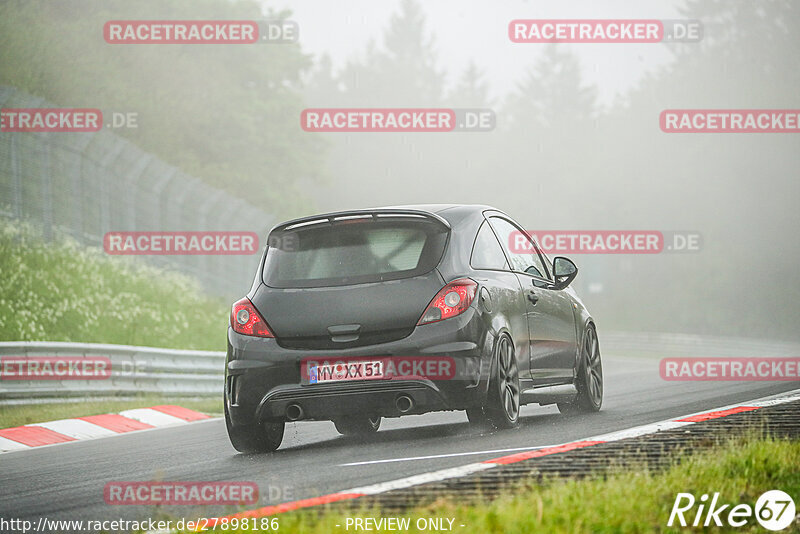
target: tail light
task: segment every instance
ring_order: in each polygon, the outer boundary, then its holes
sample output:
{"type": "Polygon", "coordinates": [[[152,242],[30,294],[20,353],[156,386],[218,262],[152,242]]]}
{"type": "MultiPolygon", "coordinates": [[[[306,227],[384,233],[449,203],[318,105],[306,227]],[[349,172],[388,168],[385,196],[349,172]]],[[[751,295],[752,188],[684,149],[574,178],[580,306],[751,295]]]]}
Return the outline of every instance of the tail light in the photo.
{"type": "Polygon", "coordinates": [[[248,298],[245,297],[233,304],[231,313],[230,322],[231,326],[235,332],[245,335],[270,338],[274,338],[274,336],[264,320],[248,298]]]}
{"type": "Polygon", "coordinates": [[[421,318],[417,324],[422,325],[435,322],[457,316],[467,310],[474,298],[477,290],[478,284],[474,281],[467,278],[452,281],[439,291],[428,306],[421,318]]]}

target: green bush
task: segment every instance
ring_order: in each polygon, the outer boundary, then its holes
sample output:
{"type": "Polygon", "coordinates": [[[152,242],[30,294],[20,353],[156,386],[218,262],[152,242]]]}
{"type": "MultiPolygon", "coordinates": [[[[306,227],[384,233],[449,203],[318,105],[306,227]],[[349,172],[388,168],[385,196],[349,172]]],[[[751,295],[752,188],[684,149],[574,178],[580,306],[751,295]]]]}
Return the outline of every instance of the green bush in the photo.
{"type": "Polygon", "coordinates": [[[188,276],[146,265],[132,258],[108,257],[100,248],[87,248],[68,238],[59,238],[53,243],[45,243],[24,225],[2,222],[0,226],[0,341],[65,341],[124,344],[186,349],[225,350],[225,328],[229,311],[228,305],[221,300],[205,296],[196,282],[188,276]]]}

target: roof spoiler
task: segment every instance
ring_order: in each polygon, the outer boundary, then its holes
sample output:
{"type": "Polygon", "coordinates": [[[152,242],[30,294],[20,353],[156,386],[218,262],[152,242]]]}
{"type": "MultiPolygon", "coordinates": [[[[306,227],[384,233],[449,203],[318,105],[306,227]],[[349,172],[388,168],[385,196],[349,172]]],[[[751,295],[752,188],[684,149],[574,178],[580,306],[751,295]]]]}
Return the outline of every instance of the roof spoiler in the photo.
{"type": "Polygon", "coordinates": [[[376,220],[387,217],[399,217],[426,218],[438,222],[449,230],[451,228],[449,223],[442,217],[434,213],[422,210],[397,208],[385,208],[383,209],[368,209],[337,212],[295,219],[276,225],[270,230],[270,234],[277,231],[293,230],[319,224],[326,224],[330,225],[336,222],[351,220],[368,219],[376,220]]]}

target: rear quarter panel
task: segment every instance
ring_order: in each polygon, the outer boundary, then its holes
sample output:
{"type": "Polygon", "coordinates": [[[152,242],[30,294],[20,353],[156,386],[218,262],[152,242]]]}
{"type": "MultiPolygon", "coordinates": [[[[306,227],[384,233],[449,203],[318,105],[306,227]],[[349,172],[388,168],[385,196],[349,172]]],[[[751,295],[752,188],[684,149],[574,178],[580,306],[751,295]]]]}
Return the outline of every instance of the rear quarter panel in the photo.
{"type": "MultiPolygon", "coordinates": [[[[477,233],[485,218],[482,212],[474,210],[462,213],[454,210],[441,213],[451,225],[451,236],[439,267],[439,271],[446,282],[462,277],[470,277],[480,285],[474,304],[482,314],[491,339],[486,359],[488,363],[494,341],[501,333],[508,333],[514,345],[521,377],[530,377],[529,362],[529,350],[530,340],[526,315],[526,307],[517,276],[511,272],[494,270],[477,270],[468,265],[477,233]],[[484,291],[488,294],[488,298],[482,298],[484,291]]],[[[488,376],[489,369],[482,369],[482,373],[488,376]]]]}

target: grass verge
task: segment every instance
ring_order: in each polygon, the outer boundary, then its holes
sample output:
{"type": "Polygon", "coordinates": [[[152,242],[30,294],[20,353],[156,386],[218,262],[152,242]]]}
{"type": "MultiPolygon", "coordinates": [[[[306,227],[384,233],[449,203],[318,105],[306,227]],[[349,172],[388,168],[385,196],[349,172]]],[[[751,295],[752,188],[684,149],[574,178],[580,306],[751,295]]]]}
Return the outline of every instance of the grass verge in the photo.
{"type": "MultiPolygon", "coordinates": [[[[662,471],[650,471],[640,466],[630,466],[615,470],[603,477],[529,484],[507,492],[499,498],[487,503],[466,503],[457,499],[443,498],[429,505],[415,508],[407,513],[383,515],[379,509],[353,511],[308,509],[276,515],[280,531],[296,533],[339,532],[355,532],[353,526],[346,530],[346,518],[369,518],[394,517],[409,518],[408,530],[381,530],[385,532],[422,532],[415,525],[419,519],[452,518],[453,531],[468,533],[638,533],[661,532],[766,532],[752,516],[744,527],[734,529],[724,522],[728,512],[736,504],[754,505],[759,496],[767,490],[780,489],[792,496],[797,503],[800,495],[800,442],[750,436],[731,440],[705,451],[682,458],[670,468],[662,471]],[[692,493],[698,500],[702,494],[720,493],[719,504],[731,504],[722,515],[723,528],[666,527],[677,493],[692,493]]],[[[796,522],[782,532],[799,532],[800,528],[796,522]]],[[[697,510],[697,504],[686,517],[691,525],[697,510]]],[[[229,528],[226,532],[249,532],[229,528]]]]}
{"type": "Polygon", "coordinates": [[[108,256],[100,249],[81,246],[69,238],[59,238],[53,243],[45,243],[23,224],[1,221],[0,227],[0,341],[62,341],[122,344],[182,349],[225,350],[225,329],[229,312],[228,304],[204,295],[196,282],[189,277],[147,265],[133,258],[108,256]]]}

